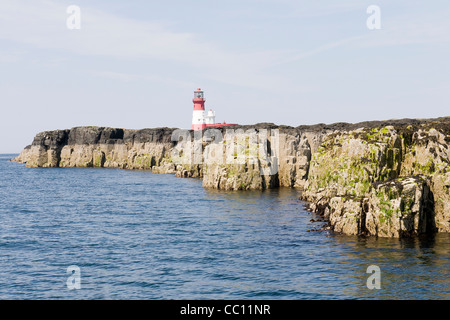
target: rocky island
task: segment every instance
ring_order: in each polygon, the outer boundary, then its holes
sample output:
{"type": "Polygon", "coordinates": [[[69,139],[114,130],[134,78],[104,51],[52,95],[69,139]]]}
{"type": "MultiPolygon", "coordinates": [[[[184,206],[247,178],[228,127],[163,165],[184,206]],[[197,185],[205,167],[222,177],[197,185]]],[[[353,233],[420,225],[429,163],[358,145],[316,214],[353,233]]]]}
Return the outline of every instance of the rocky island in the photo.
{"type": "Polygon", "coordinates": [[[439,232],[450,232],[450,117],[434,119],[409,119],[365,122],[352,124],[346,123],[307,125],[292,127],[265,123],[248,126],[233,125],[226,128],[216,128],[210,137],[201,137],[195,144],[205,154],[215,154],[215,161],[197,161],[183,150],[179,148],[183,143],[195,141],[196,134],[190,129],[181,136],[175,128],[163,128],[135,130],[101,127],[82,127],[38,133],[30,146],[26,147],[14,161],[25,163],[27,167],[95,167],[151,170],[156,173],[173,173],[180,177],[194,177],[203,179],[203,187],[230,190],[264,189],[280,187],[294,187],[299,191],[299,198],[307,202],[310,210],[319,213],[329,224],[334,231],[346,234],[386,237],[402,237],[439,232]],[[252,148],[252,131],[262,132],[266,151],[273,156],[267,159],[245,162],[221,161],[261,153],[260,149],[252,148]],[[230,150],[230,141],[235,143],[230,150]]]}

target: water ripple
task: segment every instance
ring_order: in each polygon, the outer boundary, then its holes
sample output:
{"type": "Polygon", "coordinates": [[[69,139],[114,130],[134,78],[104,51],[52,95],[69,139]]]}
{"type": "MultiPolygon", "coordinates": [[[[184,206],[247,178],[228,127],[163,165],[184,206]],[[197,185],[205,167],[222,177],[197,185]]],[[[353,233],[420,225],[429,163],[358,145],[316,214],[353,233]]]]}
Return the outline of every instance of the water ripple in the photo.
{"type": "Polygon", "coordinates": [[[0,183],[0,299],[9,299],[449,299],[450,277],[449,234],[441,234],[430,238],[405,240],[363,238],[335,235],[328,232],[306,232],[323,224],[309,221],[315,216],[305,211],[296,191],[291,189],[241,192],[227,192],[203,189],[200,180],[176,178],[172,175],[159,175],[144,171],[101,169],[32,169],[7,161],[11,157],[0,155],[0,169],[3,177],[0,183]],[[366,287],[366,268],[373,263],[381,268],[382,289],[374,291],[366,287]],[[81,271],[81,290],[67,290],[67,266],[78,265],[81,271]]]}

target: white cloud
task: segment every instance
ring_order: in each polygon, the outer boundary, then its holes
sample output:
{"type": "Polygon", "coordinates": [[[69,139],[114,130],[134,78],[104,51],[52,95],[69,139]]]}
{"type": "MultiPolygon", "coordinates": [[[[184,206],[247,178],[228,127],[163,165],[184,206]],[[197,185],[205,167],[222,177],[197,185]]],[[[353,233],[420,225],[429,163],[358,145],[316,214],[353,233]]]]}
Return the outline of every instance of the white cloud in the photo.
{"type": "Polygon", "coordinates": [[[364,38],[364,36],[353,36],[355,37],[351,37],[332,42],[326,44],[310,50],[295,54],[294,56],[288,58],[275,63],[275,65],[280,64],[289,63],[304,59],[333,49],[339,47],[343,46],[350,43],[353,43],[360,40],[364,38]]]}
{"type": "MultiPolygon", "coordinates": [[[[309,50],[293,53],[290,57],[284,58],[274,64],[283,64],[293,62],[314,56],[327,51],[346,46],[352,49],[369,49],[393,46],[402,46],[414,44],[424,45],[435,44],[441,44],[448,45],[450,42],[450,21],[446,12],[435,12],[426,14],[421,12],[417,13],[411,13],[400,15],[384,15],[385,11],[382,9],[382,30],[366,30],[366,32],[333,41],[309,50]]],[[[348,6],[342,6],[343,10],[348,6]]]]}
{"type": "Polygon", "coordinates": [[[17,42],[36,48],[51,49],[81,55],[106,57],[116,59],[149,59],[158,60],[164,63],[175,63],[197,68],[200,74],[208,78],[223,82],[239,85],[263,88],[270,88],[274,86],[273,77],[265,74],[262,69],[275,59],[275,54],[271,52],[262,52],[244,55],[222,49],[219,44],[200,40],[198,36],[192,33],[171,31],[159,23],[134,20],[121,17],[90,7],[81,6],[81,30],[69,30],[66,26],[66,20],[68,16],[66,9],[69,4],[53,1],[26,1],[27,5],[13,0],[3,0],[0,13],[0,39],[17,42]]]}
{"type": "Polygon", "coordinates": [[[84,70],[82,71],[88,73],[91,75],[97,77],[105,78],[120,81],[127,82],[146,81],[158,83],[163,83],[171,85],[175,85],[181,87],[195,88],[196,84],[193,82],[183,81],[169,77],[166,77],[155,74],[138,74],[119,72],[108,71],[90,70],[84,70]]]}

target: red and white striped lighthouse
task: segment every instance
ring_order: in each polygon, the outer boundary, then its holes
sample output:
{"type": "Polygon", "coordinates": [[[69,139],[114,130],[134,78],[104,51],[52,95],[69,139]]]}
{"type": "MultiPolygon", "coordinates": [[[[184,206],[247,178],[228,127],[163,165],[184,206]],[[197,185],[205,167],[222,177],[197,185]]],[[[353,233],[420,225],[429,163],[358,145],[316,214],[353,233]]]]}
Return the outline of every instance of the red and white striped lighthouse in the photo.
{"type": "Polygon", "coordinates": [[[194,108],[192,122],[192,130],[201,130],[205,128],[206,127],[205,114],[205,105],[204,107],[205,101],[203,92],[199,87],[194,93],[194,100],[193,98],[194,108]]]}
{"type": "Polygon", "coordinates": [[[199,88],[194,91],[194,98],[193,100],[194,106],[192,122],[192,130],[202,130],[207,127],[221,127],[229,125],[235,125],[233,124],[228,124],[224,122],[222,123],[215,123],[215,113],[213,110],[205,111],[205,103],[204,94],[202,90],[199,88]]]}

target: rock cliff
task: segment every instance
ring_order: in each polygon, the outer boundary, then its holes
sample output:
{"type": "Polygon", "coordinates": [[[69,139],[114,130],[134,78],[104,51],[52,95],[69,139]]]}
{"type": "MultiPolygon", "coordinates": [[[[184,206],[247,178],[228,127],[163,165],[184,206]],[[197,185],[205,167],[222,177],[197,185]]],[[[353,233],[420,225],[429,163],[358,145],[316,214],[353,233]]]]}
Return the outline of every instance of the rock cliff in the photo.
{"type": "Polygon", "coordinates": [[[416,120],[412,119],[366,122],[354,124],[341,123],[294,127],[282,126],[266,123],[249,126],[231,126],[198,132],[168,128],[133,130],[98,127],[78,127],[67,130],[48,131],[37,134],[32,144],[24,149],[18,157],[12,160],[24,163],[29,167],[95,167],[151,170],[156,173],[174,173],[180,177],[202,177],[204,187],[231,190],[264,189],[282,186],[298,188],[300,198],[308,202],[310,210],[320,213],[335,231],[347,234],[359,234],[389,237],[397,237],[436,232],[450,232],[450,118],[416,120]]]}
{"type": "Polygon", "coordinates": [[[369,123],[364,126],[336,131],[325,136],[320,146],[311,159],[308,180],[302,193],[302,199],[310,203],[310,209],[323,215],[330,223],[334,230],[348,234],[362,234],[392,237],[397,237],[423,233],[442,232],[450,232],[450,148],[450,118],[422,120],[395,121],[380,123],[369,123]]]}
{"type": "Polygon", "coordinates": [[[171,135],[174,129],[165,128],[134,130],[119,129],[100,127],[78,127],[68,130],[57,130],[38,133],[30,146],[27,146],[15,160],[24,163],[29,167],[97,167],[139,169],[166,168],[164,172],[171,172],[173,165],[167,164],[172,146],[171,135]]]}

